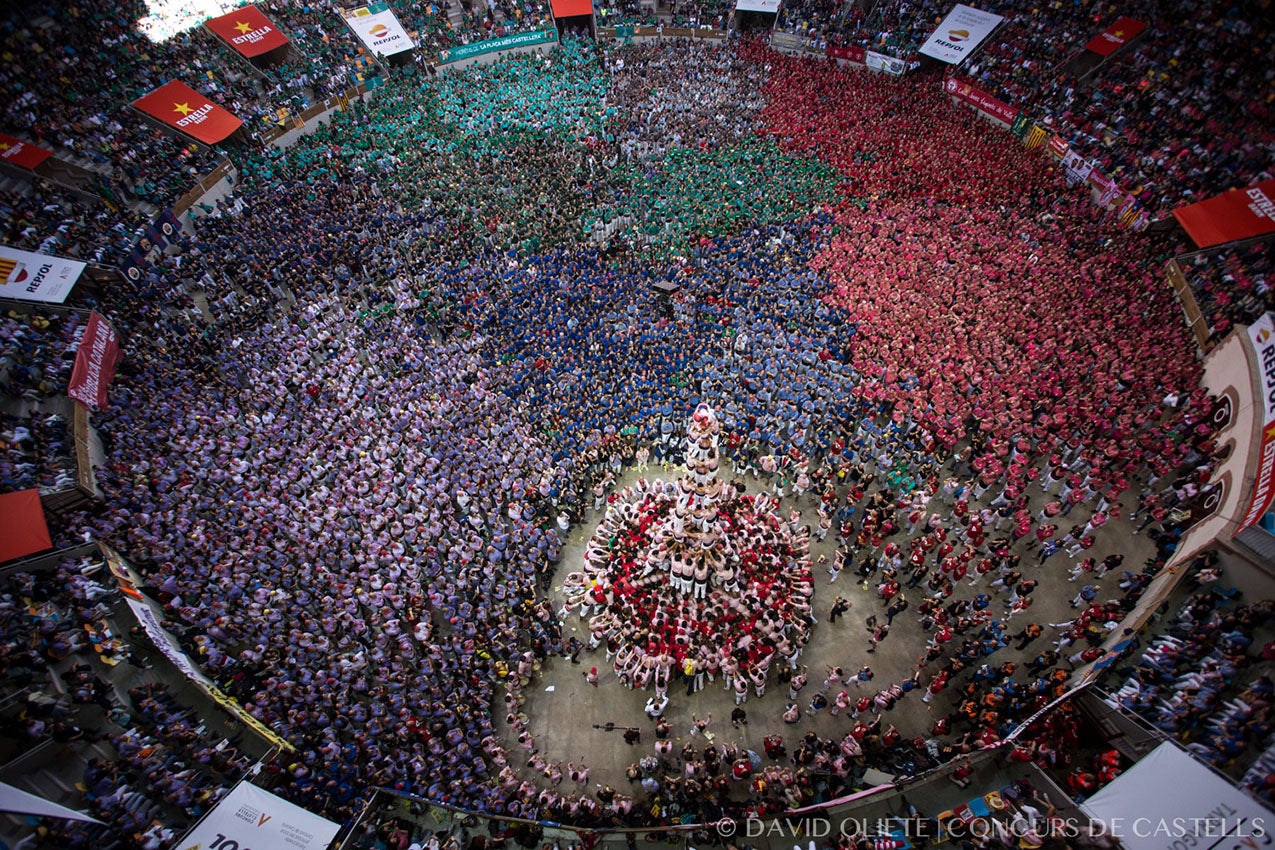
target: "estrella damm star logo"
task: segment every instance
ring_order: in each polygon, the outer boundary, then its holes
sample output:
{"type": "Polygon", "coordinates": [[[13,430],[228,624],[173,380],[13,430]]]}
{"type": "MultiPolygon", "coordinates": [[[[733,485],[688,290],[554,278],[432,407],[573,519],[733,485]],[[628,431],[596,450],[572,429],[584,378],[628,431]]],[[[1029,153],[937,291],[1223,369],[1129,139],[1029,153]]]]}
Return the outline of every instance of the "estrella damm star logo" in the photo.
{"type": "Polygon", "coordinates": [[[8,143],[4,142],[0,142],[0,151],[7,151],[12,147],[8,143]]]}
{"type": "Polygon", "coordinates": [[[242,34],[248,33],[251,29],[251,24],[244,22],[237,22],[234,28],[242,34]]]}
{"type": "Polygon", "coordinates": [[[188,103],[174,103],[174,111],[179,113],[183,116],[189,115],[193,110],[190,108],[188,103]]]}

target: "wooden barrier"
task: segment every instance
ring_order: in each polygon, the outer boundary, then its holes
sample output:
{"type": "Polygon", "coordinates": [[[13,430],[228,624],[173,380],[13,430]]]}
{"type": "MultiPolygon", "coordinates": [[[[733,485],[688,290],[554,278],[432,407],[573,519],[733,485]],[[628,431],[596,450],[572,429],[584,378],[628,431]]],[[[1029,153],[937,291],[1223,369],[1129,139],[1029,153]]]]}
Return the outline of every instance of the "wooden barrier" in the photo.
{"type": "Polygon", "coordinates": [[[1165,273],[1177,299],[1181,305],[1187,325],[1194,333],[1201,353],[1207,353],[1213,346],[1210,341],[1211,335],[1207,321],[1204,317],[1188,281],[1176,259],[1172,259],[1166,264],[1165,273]]]}

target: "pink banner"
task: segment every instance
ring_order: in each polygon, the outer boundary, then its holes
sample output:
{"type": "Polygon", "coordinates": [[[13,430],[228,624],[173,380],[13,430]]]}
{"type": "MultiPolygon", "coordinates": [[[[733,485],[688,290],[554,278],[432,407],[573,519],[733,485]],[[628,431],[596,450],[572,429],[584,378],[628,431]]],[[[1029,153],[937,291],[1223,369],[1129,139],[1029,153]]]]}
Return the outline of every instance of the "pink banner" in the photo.
{"type": "Polygon", "coordinates": [[[951,76],[945,81],[944,88],[947,93],[971,105],[990,116],[1007,124],[1013,123],[1019,112],[1017,108],[1003,102],[967,82],[951,76]]]}
{"type": "Polygon", "coordinates": [[[66,395],[93,410],[101,409],[107,406],[107,389],[114,376],[117,365],[122,356],[115,331],[108,322],[97,313],[93,312],[78,348],[76,360],[66,395]]]}
{"type": "Polygon", "coordinates": [[[829,45],[826,49],[826,56],[835,59],[842,59],[859,64],[865,64],[866,58],[866,49],[852,46],[835,46],[829,45]]]}

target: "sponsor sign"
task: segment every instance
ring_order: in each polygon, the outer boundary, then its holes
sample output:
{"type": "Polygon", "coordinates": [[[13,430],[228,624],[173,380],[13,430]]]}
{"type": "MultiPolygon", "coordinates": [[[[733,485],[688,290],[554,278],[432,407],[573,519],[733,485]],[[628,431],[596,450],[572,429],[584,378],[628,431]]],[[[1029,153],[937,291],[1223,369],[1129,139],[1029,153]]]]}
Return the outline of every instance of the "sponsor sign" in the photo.
{"type": "Polygon", "coordinates": [[[175,846],[179,850],[326,850],[340,829],[339,825],[279,797],[246,781],[241,781],[175,846]]]}
{"type": "Polygon", "coordinates": [[[593,11],[592,0],[551,0],[551,5],[554,18],[559,19],[569,17],[592,15],[593,11]]]}
{"type": "Polygon", "coordinates": [[[1261,236],[1275,232],[1275,178],[1259,184],[1230,191],[1206,200],[1174,210],[1173,214],[1201,249],[1233,241],[1261,236]]]}
{"type": "Polygon", "coordinates": [[[519,47],[557,42],[558,37],[556,31],[539,30],[498,38],[488,39],[439,51],[439,64],[454,62],[493,52],[519,47]]]}
{"type": "Polygon", "coordinates": [[[736,11],[751,11],[769,13],[777,13],[781,4],[781,0],[737,0],[735,7],[736,11]]]}
{"type": "Polygon", "coordinates": [[[345,19],[347,23],[371,53],[375,55],[390,56],[412,49],[415,45],[386,3],[379,3],[355,9],[347,13],[345,19]]]}
{"type": "Polygon", "coordinates": [[[32,170],[52,156],[52,152],[43,148],[0,132],[0,159],[24,169],[32,170]]]}
{"type": "Polygon", "coordinates": [[[973,53],[978,46],[1002,21],[1003,17],[958,3],[948,14],[918,51],[923,54],[949,64],[957,64],[973,53]]]}
{"type": "Polygon", "coordinates": [[[282,34],[256,6],[248,5],[220,17],[214,18],[205,22],[205,27],[222,39],[233,49],[247,58],[252,58],[288,44],[288,38],[282,34]]]}
{"type": "Polygon", "coordinates": [[[1261,437],[1256,476],[1248,508],[1240,521],[1239,531],[1256,524],[1269,509],[1275,492],[1275,314],[1269,312],[1249,327],[1247,333],[1256,358],[1263,416],[1261,437]]]}
{"type": "Polygon", "coordinates": [[[1085,49],[1103,56],[1108,56],[1121,48],[1145,29],[1148,24],[1131,18],[1122,17],[1097,36],[1087,43],[1085,49]]]}
{"type": "Polygon", "coordinates": [[[0,298],[49,303],[63,303],[87,265],[78,261],[25,251],[0,245],[0,298]]]}
{"type": "Polygon", "coordinates": [[[242,126],[242,121],[223,107],[210,101],[204,96],[180,81],[172,81],[132,103],[135,108],[171,127],[205,144],[213,145],[225,140],[242,126]]]}
{"type": "Polygon", "coordinates": [[[992,118],[1011,125],[1018,116],[1019,110],[990,95],[966,81],[951,77],[946,80],[944,84],[945,91],[950,95],[964,101],[992,118]]]}

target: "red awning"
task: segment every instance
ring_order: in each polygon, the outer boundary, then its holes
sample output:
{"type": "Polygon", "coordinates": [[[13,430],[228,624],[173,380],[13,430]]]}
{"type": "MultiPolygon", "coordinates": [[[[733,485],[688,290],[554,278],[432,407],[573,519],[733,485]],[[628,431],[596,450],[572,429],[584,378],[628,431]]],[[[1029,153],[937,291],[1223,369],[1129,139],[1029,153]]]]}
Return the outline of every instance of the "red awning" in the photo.
{"type": "Polygon", "coordinates": [[[0,158],[17,166],[30,170],[35,168],[42,163],[52,155],[51,151],[0,132],[0,158]]]}
{"type": "Polygon", "coordinates": [[[552,0],[552,9],[555,20],[560,18],[593,14],[592,0],[552,0]]]}
{"type": "Polygon", "coordinates": [[[134,107],[199,141],[210,145],[218,143],[226,139],[242,126],[242,122],[225,108],[210,101],[193,89],[178,81],[171,81],[153,92],[133,102],[134,107]]]}
{"type": "Polygon", "coordinates": [[[1201,249],[1275,232],[1275,178],[1250,187],[1230,191],[1206,200],[1175,210],[1174,216],[1201,249]]]}
{"type": "Polygon", "coordinates": [[[1103,56],[1108,56],[1121,48],[1145,29],[1147,24],[1132,18],[1122,17],[1086,44],[1085,49],[1103,56]]]}
{"type": "Polygon", "coordinates": [[[23,557],[52,548],[52,544],[38,490],[30,489],[22,491],[0,494],[0,563],[23,557]]]}
{"type": "Polygon", "coordinates": [[[213,18],[205,22],[205,26],[243,56],[250,58],[263,54],[287,44],[288,40],[270,21],[262,12],[252,5],[248,5],[220,17],[213,18]]]}

